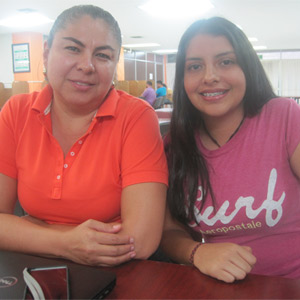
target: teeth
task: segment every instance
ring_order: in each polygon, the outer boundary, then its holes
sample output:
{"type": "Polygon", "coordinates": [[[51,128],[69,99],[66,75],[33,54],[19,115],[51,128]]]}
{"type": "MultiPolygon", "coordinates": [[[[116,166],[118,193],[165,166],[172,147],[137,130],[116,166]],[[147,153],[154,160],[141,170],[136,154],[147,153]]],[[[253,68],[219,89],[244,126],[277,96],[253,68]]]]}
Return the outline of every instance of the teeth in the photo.
{"type": "Polygon", "coordinates": [[[205,96],[208,97],[212,97],[224,94],[226,92],[215,92],[213,93],[201,93],[205,96]]]}
{"type": "Polygon", "coordinates": [[[84,86],[88,86],[89,84],[81,82],[76,82],[76,84],[84,86]]]}

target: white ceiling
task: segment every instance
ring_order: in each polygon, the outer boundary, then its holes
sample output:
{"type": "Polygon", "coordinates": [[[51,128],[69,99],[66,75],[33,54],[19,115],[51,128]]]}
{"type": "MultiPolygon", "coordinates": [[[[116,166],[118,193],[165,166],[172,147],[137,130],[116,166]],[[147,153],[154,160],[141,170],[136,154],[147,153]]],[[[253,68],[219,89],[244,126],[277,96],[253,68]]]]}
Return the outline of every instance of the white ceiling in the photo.
{"type": "MultiPolygon", "coordinates": [[[[160,44],[160,47],[151,48],[147,48],[147,51],[162,49],[173,49],[177,48],[180,37],[186,28],[196,19],[202,18],[201,14],[195,18],[170,20],[167,19],[168,11],[165,11],[166,18],[160,19],[151,17],[137,7],[143,4],[148,0],[39,0],[7,0],[0,3],[0,20],[15,13],[19,9],[34,9],[44,14],[50,18],[55,19],[61,11],[74,5],[83,4],[92,4],[97,5],[109,11],[118,21],[122,31],[124,44],[153,42],[160,44]],[[143,38],[135,39],[130,36],[142,36],[143,38]]],[[[250,37],[257,37],[259,41],[252,44],[256,45],[266,45],[268,50],[289,49],[300,49],[300,0],[211,0],[215,8],[203,17],[214,16],[222,16],[227,18],[243,28],[244,32],[250,37]]],[[[47,34],[51,26],[44,26],[38,29],[34,28],[26,29],[22,28],[13,31],[37,31],[47,34]]],[[[11,31],[4,27],[0,25],[0,35],[11,31]]],[[[173,0],[174,4],[178,0],[173,0]]]]}

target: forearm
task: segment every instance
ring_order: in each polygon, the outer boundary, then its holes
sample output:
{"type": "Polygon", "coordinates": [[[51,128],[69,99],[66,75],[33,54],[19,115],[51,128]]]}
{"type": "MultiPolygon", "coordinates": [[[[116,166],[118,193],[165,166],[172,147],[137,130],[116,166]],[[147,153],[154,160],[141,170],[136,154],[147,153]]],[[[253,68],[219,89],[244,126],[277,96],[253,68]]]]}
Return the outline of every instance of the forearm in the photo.
{"type": "Polygon", "coordinates": [[[35,254],[62,257],[62,249],[64,243],[62,233],[58,230],[52,228],[39,225],[31,222],[25,218],[21,218],[14,215],[0,213],[0,248],[6,250],[16,251],[35,254]]]}
{"type": "Polygon", "coordinates": [[[193,263],[195,267],[205,274],[226,282],[232,282],[237,279],[243,279],[251,270],[257,259],[253,255],[250,247],[242,246],[230,243],[205,243],[199,247],[196,247],[199,242],[195,241],[187,232],[179,229],[169,229],[164,231],[162,241],[161,243],[162,249],[171,259],[179,263],[186,264],[190,264],[191,255],[194,251],[193,263]]]}
{"type": "Polygon", "coordinates": [[[159,221],[153,225],[151,221],[147,226],[144,222],[143,226],[139,226],[132,224],[126,224],[122,223],[122,229],[119,234],[131,236],[134,240],[134,250],[136,254],[135,259],[146,259],[154,253],[158,247],[161,239],[162,234],[162,230],[163,224],[159,221]]]}
{"type": "Polygon", "coordinates": [[[185,264],[189,264],[189,260],[192,252],[195,247],[199,242],[195,241],[188,233],[182,230],[178,229],[169,229],[164,231],[162,236],[161,245],[163,251],[167,255],[173,260],[179,263],[185,264]]]}

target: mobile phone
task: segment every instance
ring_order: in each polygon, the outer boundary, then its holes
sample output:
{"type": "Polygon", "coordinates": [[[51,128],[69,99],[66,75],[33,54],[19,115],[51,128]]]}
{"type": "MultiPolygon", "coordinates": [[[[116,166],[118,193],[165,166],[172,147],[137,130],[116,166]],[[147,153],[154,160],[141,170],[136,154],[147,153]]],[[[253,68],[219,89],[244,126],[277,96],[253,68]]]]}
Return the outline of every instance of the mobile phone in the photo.
{"type": "MultiPolygon", "coordinates": [[[[44,299],[70,299],[69,282],[68,266],[55,266],[53,267],[44,267],[27,269],[27,271],[35,280],[38,284],[42,291],[44,295],[44,299]]],[[[32,291],[32,285],[28,283],[28,276],[26,280],[27,282],[27,286],[25,290],[25,295],[24,299],[33,299],[37,298],[35,291],[32,291]]]]}

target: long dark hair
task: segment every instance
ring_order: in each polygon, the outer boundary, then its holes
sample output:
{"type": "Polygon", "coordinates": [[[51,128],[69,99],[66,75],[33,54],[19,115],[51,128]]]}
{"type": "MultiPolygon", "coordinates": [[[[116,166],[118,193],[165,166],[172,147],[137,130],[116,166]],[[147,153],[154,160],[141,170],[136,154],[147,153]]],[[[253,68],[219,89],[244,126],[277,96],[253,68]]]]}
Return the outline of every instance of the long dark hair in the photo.
{"type": "Polygon", "coordinates": [[[172,215],[179,221],[185,224],[192,220],[196,221],[194,210],[194,205],[197,197],[199,181],[201,182],[203,199],[200,210],[202,209],[208,192],[214,201],[213,191],[210,183],[207,163],[197,146],[195,136],[196,131],[201,127],[202,121],[200,113],[191,103],[185,91],[184,84],[184,72],[186,53],[187,48],[192,38],[198,34],[208,34],[216,36],[223,36],[228,39],[234,49],[237,61],[245,76],[246,82],[246,90],[243,100],[243,104],[245,116],[251,117],[257,114],[265,103],[275,96],[271,86],[257,55],[245,34],[235,25],[226,19],[219,17],[212,17],[214,18],[199,20],[193,23],[185,32],[180,41],[177,54],[175,79],[173,97],[173,110],[170,128],[170,132],[166,139],[165,148],[168,160],[169,174],[169,188],[167,198],[169,207],[172,215]]]}

